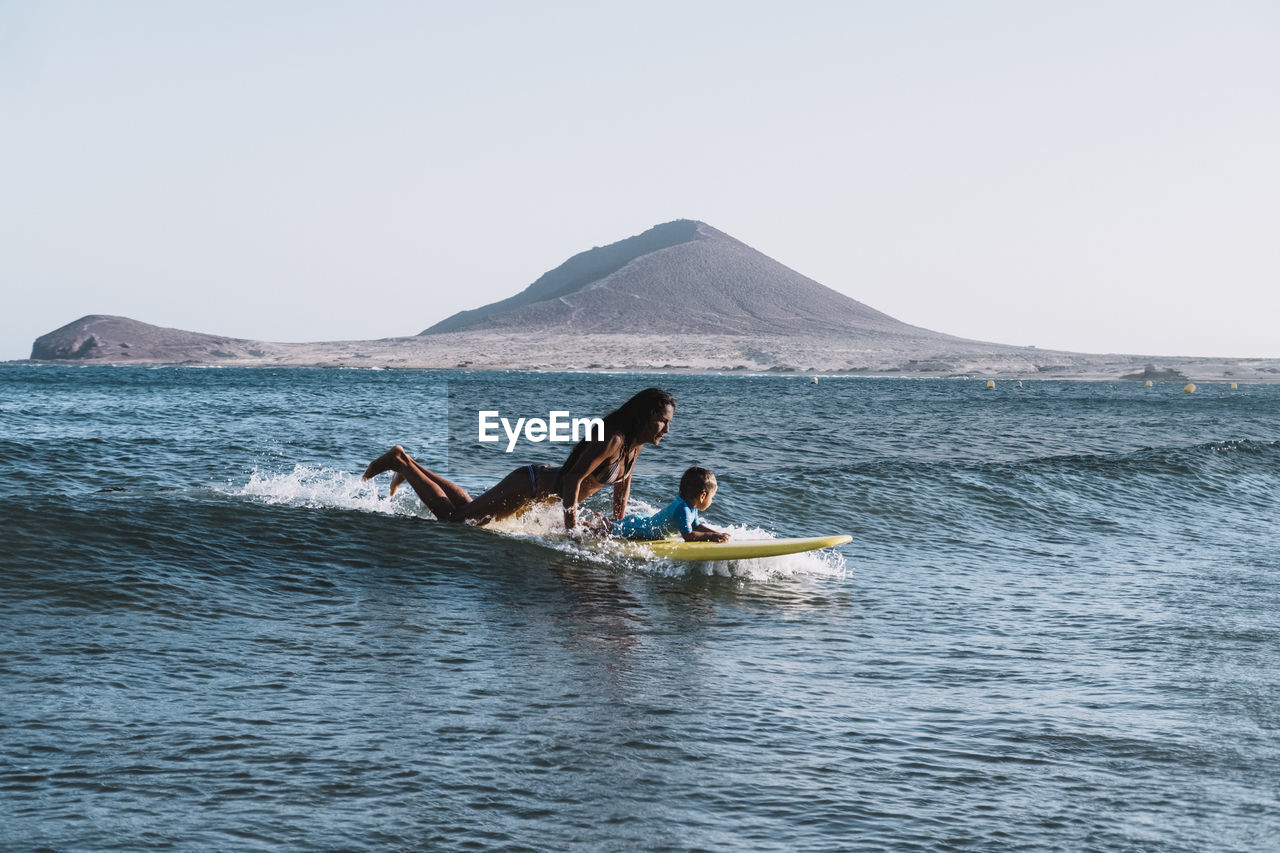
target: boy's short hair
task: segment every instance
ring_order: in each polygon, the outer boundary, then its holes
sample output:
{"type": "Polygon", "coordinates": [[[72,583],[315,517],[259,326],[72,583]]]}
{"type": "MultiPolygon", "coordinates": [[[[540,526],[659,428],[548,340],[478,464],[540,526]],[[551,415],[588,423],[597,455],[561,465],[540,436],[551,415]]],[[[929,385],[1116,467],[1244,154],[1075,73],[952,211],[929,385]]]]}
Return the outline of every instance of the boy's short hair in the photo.
{"type": "Polygon", "coordinates": [[[712,487],[717,485],[716,477],[710,470],[697,466],[693,466],[686,470],[682,476],[679,488],[680,496],[689,502],[703,492],[710,491],[712,487]]]}

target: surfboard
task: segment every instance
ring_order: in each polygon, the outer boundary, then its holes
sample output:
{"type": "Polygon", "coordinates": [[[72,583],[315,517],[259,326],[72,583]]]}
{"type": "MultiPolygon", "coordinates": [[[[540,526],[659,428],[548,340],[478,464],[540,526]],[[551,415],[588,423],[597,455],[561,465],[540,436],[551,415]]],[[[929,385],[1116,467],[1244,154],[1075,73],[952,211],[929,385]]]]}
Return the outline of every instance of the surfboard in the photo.
{"type": "Polygon", "coordinates": [[[833,547],[850,542],[852,537],[848,535],[833,536],[744,540],[732,540],[723,543],[711,542],[686,542],[678,538],[645,541],[609,540],[611,544],[636,557],[645,558],[653,557],[675,561],[717,561],[750,559],[785,555],[833,547]]]}

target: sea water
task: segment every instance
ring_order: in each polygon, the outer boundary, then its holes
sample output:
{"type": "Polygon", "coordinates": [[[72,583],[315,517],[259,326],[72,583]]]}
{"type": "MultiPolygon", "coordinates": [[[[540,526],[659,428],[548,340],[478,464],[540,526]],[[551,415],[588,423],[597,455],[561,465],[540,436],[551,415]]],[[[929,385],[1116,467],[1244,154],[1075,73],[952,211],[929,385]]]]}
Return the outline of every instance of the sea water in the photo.
{"type": "Polygon", "coordinates": [[[1280,844],[1280,386],[1159,384],[884,380],[759,377],[23,366],[0,368],[0,841],[2,849],[467,850],[1264,850],[1280,844]],[[363,484],[364,465],[395,442],[469,489],[481,490],[520,464],[562,461],[568,445],[520,443],[512,454],[475,440],[475,413],[603,415],[638,390],[657,384],[679,400],[670,437],[642,453],[634,474],[633,507],[662,507],[691,463],[712,468],[721,487],[705,521],[741,538],[851,533],[854,542],[833,551],[741,563],[655,564],[581,550],[561,537],[551,508],[487,529],[436,522],[407,488],[388,499],[386,476],[363,484]]]}

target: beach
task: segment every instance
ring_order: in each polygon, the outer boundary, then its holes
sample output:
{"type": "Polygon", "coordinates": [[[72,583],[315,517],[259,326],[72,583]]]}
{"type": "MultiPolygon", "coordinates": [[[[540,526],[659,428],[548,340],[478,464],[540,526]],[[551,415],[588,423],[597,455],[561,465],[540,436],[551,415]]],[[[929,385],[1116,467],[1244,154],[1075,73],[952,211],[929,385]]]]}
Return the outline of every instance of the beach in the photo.
{"type": "Polygon", "coordinates": [[[1016,379],[1131,380],[1280,382],[1280,359],[1260,359],[1077,353],[1000,345],[927,334],[917,336],[868,333],[838,337],[813,337],[802,335],[758,335],[584,334],[532,332],[462,332],[356,341],[293,343],[252,341],[166,330],[176,335],[163,339],[144,324],[133,324],[120,334],[82,332],[71,340],[79,346],[92,335],[101,343],[86,354],[59,362],[127,364],[199,364],[253,367],[334,367],[424,369],[564,371],[795,373],[892,377],[975,377],[1016,379]]]}

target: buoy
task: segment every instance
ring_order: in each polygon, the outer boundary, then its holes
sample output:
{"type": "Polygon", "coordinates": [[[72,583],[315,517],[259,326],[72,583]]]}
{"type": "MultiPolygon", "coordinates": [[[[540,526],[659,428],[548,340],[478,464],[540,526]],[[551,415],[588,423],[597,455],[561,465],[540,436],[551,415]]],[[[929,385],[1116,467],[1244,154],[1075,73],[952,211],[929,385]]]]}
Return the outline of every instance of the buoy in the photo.
{"type": "Polygon", "coordinates": [[[1230,389],[1233,390],[1237,390],[1238,386],[1237,387],[1237,383],[1233,382],[1231,383],[1230,384],[1230,389]]]}
{"type": "Polygon", "coordinates": [[[1183,388],[1184,392],[1190,394],[1196,392],[1196,387],[1193,383],[1189,383],[1183,388]]]}
{"type": "Polygon", "coordinates": [[[1146,387],[1153,387],[1153,383],[1152,380],[1147,380],[1145,384],[1146,387]]]}
{"type": "Polygon", "coordinates": [[[1023,384],[1021,380],[1020,379],[1017,383],[1017,387],[1022,388],[1023,386],[1023,384]]]}
{"type": "Polygon", "coordinates": [[[988,380],[986,386],[989,389],[993,389],[995,388],[995,384],[994,380],[988,380]]]}

